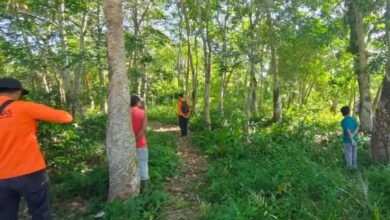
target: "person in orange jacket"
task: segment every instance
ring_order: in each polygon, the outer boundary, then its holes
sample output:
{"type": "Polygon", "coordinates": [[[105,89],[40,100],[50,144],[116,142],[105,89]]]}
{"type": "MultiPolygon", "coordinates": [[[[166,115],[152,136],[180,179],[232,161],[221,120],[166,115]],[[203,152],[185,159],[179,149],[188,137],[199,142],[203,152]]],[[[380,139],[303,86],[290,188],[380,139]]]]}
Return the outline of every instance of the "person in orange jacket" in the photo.
{"type": "Polygon", "coordinates": [[[183,137],[187,136],[188,126],[188,121],[191,113],[191,109],[185,96],[181,93],[182,94],[178,94],[178,100],[177,107],[179,120],[179,124],[181,132],[181,136],[183,137]]]}
{"type": "Polygon", "coordinates": [[[44,105],[32,102],[20,101],[23,95],[28,94],[28,91],[24,89],[18,80],[11,78],[0,78],[0,182],[0,220],[16,220],[18,217],[18,208],[21,197],[23,197],[27,203],[32,220],[44,220],[51,219],[48,204],[48,181],[45,161],[38,144],[37,131],[37,121],[44,121],[62,123],[70,123],[73,119],[71,115],[64,111],[54,109],[44,105]]]}

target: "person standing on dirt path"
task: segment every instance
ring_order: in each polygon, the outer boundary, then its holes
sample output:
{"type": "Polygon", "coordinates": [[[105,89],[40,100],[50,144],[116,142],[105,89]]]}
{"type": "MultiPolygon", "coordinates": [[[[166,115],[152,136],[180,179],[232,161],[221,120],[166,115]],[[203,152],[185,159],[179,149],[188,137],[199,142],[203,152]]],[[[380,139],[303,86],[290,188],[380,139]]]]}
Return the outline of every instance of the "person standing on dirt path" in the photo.
{"type": "Polygon", "coordinates": [[[178,93],[178,98],[177,107],[179,120],[179,124],[181,132],[181,137],[183,137],[187,136],[188,126],[188,121],[191,113],[191,109],[189,104],[185,96],[181,93],[179,95],[178,93]]]}
{"type": "Polygon", "coordinates": [[[0,182],[0,220],[16,220],[18,217],[18,210],[21,197],[26,201],[32,220],[47,220],[51,219],[48,203],[48,181],[45,161],[38,144],[37,131],[37,122],[42,121],[61,123],[70,123],[73,119],[71,115],[64,111],[54,109],[44,105],[32,102],[20,101],[23,95],[27,95],[28,91],[24,89],[18,80],[11,78],[0,78],[0,182]]]}
{"type": "Polygon", "coordinates": [[[141,99],[138,95],[131,95],[131,112],[132,126],[135,137],[136,143],[136,147],[137,155],[139,162],[139,171],[141,179],[141,193],[145,190],[149,180],[148,161],[148,151],[146,137],[146,132],[148,121],[147,112],[141,108],[142,104],[141,99]]]}
{"type": "Polygon", "coordinates": [[[345,106],[341,108],[341,112],[344,117],[341,123],[343,134],[344,151],[346,163],[348,168],[355,169],[357,168],[357,143],[359,139],[358,136],[358,125],[357,120],[350,116],[350,108],[347,106],[345,106]]]}

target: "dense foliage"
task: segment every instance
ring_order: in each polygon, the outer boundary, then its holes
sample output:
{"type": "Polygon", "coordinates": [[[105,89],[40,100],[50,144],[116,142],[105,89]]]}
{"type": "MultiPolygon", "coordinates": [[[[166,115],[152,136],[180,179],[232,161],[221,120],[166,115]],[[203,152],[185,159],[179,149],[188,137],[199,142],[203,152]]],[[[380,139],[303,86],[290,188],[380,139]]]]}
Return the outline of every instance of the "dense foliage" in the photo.
{"type": "MultiPolygon", "coordinates": [[[[371,161],[369,128],[359,144],[358,171],[345,170],[342,148],[339,108],[343,105],[351,106],[353,116],[358,117],[364,126],[370,123],[379,102],[386,70],[390,80],[390,0],[320,0],[123,0],[123,26],[125,43],[127,72],[131,94],[140,94],[149,113],[149,120],[168,125],[177,123],[175,95],[182,92],[188,97],[193,113],[190,122],[191,141],[210,159],[204,181],[196,189],[202,197],[203,219],[390,219],[390,171],[388,166],[371,161]],[[364,107],[365,115],[357,108],[359,102],[364,107]]],[[[106,39],[107,29],[102,0],[0,0],[0,76],[10,76],[20,79],[31,92],[29,99],[72,112],[76,123],[69,125],[40,124],[39,139],[47,161],[52,184],[51,197],[55,214],[60,219],[92,219],[97,212],[104,211],[106,219],[152,219],[160,217],[168,198],[162,183],[166,177],[174,176],[181,162],[175,151],[175,134],[149,130],[151,188],[137,198],[106,203],[109,178],[104,142],[106,134],[109,82],[106,39]]]]}

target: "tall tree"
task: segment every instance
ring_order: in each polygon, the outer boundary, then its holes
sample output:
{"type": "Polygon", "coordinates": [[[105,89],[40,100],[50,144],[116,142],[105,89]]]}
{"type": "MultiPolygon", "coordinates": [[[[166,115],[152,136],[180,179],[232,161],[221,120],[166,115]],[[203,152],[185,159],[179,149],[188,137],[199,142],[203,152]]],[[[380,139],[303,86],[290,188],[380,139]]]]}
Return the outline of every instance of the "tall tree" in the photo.
{"type": "Polygon", "coordinates": [[[376,111],[373,129],[371,145],[371,155],[374,160],[380,162],[390,163],[390,0],[386,0],[386,13],[385,17],[386,27],[387,58],[386,72],[385,76],[383,80],[383,87],[378,105],[376,111]]]}
{"type": "Polygon", "coordinates": [[[198,13],[199,17],[198,20],[200,27],[200,34],[202,39],[203,47],[204,76],[205,80],[204,91],[204,115],[207,127],[210,131],[211,129],[210,103],[211,81],[211,75],[212,55],[211,38],[210,34],[211,10],[211,0],[207,0],[205,5],[202,4],[202,0],[197,2],[198,6],[198,13]]]}
{"type": "Polygon", "coordinates": [[[271,7],[272,1],[268,0],[267,1],[267,5],[266,9],[267,13],[268,37],[269,37],[269,45],[271,53],[271,61],[270,70],[273,80],[273,120],[274,122],[278,122],[282,120],[282,104],[280,91],[280,87],[279,76],[277,68],[276,51],[276,44],[274,26],[271,14],[271,7]]]}
{"type": "Polygon", "coordinates": [[[361,130],[364,132],[371,132],[372,128],[372,100],[370,92],[370,77],[367,71],[367,59],[365,39],[365,33],[364,28],[362,7],[362,3],[352,0],[347,0],[348,8],[348,17],[350,28],[350,50],[354,57],[354,66],[356,75],[358,79],[360,99],[360,104],[359,115],[361,126],[361,130]]]}
{"type": "Polygon", "coordinates": [[[104,11],[107,21],[107,42],[109,66],[110,80],[108,91],[109,95],[109,107],[107,129],[106,147],[109,164],[110,181],[108,200],[111,201],[117,198],[125,198],[138,195],[140,187],[140,179],[138,171],[138,166],[135,145],[135,139],[130,125],[131,121],[129,110],[130,91],[129,88],[129,80],[126,73],[126,58],[124,44],[124,37],[122,27],[123,18],[122,9],[122,0],[105,0],[104,11]]]}

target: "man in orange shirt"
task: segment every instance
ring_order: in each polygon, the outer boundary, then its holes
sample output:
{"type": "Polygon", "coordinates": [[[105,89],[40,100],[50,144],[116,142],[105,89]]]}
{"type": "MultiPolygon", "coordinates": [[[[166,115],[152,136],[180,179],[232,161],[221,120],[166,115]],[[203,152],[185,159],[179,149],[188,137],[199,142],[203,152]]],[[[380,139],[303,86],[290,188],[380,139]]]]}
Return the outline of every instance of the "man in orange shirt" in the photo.
{"type": "Polygon", "coordinates": [[[179,93],[178,98],[177,108],[178,110],[179,124],[181,132],[181,136],[183,137],[187,136],[188,125],[188,121],[190,116],[191,110],[189,105],[184,95],[179,93]]]}
{"type": "Polygon", "coordinates": [[[21,196],[26,200],[32,220],[44,220],[51,219],[48,206],[48,183],[45,169],[46,165],[42,154],[39,147],[36,134],[38,121],[46,121],[60,123],[70,123],[73,119],[71,115],[64,111],[58,110],[39,104],[31,102],[19,101],[23,95],[28,94],[28,91],[24,89],[18,80],[11,78],[0,78],[0,182],[0,220],[16,220],[18,217],[18,209],[21,196]]]}

